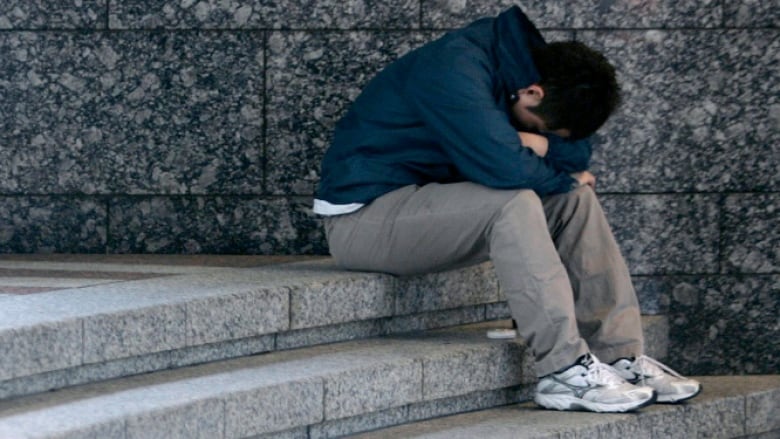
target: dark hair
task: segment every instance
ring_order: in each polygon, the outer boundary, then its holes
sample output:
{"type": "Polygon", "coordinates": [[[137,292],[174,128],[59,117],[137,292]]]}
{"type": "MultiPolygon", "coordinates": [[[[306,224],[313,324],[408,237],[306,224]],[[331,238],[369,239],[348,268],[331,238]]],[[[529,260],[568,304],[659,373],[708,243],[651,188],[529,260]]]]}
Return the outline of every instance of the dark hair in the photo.
{"type": "Polygon", "coordinates": [[[614,68],[602,54],[579,42],[570,41],[553,43],[532,49],[532,57],[541,77],[540,85],[544,91],[544,97],[539,105],[528,109],[544,120],[548,130],[569,129],[573,139],[585,138],[596,131],[607,119],[620,103],[620,88],[617,82],[614,68]]]}

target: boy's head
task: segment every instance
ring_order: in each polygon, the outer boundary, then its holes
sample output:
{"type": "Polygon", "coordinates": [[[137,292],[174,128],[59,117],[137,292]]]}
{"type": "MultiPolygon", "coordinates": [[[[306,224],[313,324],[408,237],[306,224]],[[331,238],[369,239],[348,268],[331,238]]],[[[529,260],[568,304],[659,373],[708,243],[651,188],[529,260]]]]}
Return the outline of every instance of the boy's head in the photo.
{"type": "Polygon", "coordinates": [[[575,139],[587,137],[597,130],[617,107],[620,101],[620,89],[616,79],[614,68],[602,54],[579,42],[572,41],[551,43],[533,50],[532,57],[542,79],[539,83],[518,91],[517,99],[513,106],[513,112],[519,123],[525,127],[554,133],[575,139]]]}

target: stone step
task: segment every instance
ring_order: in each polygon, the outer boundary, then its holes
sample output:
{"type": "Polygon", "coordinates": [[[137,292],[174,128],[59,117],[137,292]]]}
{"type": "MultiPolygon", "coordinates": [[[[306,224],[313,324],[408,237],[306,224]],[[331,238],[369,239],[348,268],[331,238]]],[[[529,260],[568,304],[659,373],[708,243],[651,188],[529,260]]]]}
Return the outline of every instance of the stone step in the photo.
{"type": "MultiPolygon", "coordinates": [[[[0,284],[11,282],[5,291],[29,288],[36,293],[0,296],[0,399],[67,387],[90,382],[256,354],[334,342],[507,318],[509,314],[490,263],[441,273],[402,278],[373,273],[346,272],[337,268],[329,258],[282,263],[251,267],[252,259],[242,259],[232,267],[201,262],[192,265],[112,261],[98,262],[76,258],[72,261],[13,260],[8,257],[0,258],[0,284]],[[56,274],[62,282],[51,279],[56,274]]],[[[654,319],[650,332],[656,336],[651,346],[665,349],[667,328],[665,318],[654,319]]]]}
{"type": "Polygon", "coordinates": [[[5,438],[187,438],[241,438],[274,433],[296,434],[304,431],[314,437],[336,436],[406,421],[408,416],[427,417],[484,407],[503,405],[525,399],[528,385],[535,380],[524,344],[520,341],[498,341],[485,338],[488,323],[454,328],[346,342],[264,354],[89,384],[0,402],[0,437],[5,438]]]}
{"type": "Polygon", "coordinates": [[[227,267],[77,262],[4,261],[0,261],[1,285],[11,277],[19,289],[19,273],[26,275],[26,285],[51,285],[35,277],[35,273],[56,273],[71,280],[80,275],[85,284],[71,289],[72,282],[51,291],[0,297],[0,398],[47,390],[97,380],[276,350],[384,334],[485,321],[488,307],[501,307],[492,268],[487,264],[451,272],[406,279],[371,273],[352,273],[337,269],[329,259],[255,267],[227,267]]]}
{"type": "Polygon", "coordinates": [[[444,329],[387,336],[269,353],[81,385],[59,390],[0,401],[0,438],[173,438],[238,438],[272,434],[281,437],[333,437],[440,416],[516,403],[530,398],[535,378],[530,355],[521,339],[509,340],[489,340],[485,331],[496,326],[493,321],[444,329]]]}
{"type": "Polygon", "coordinates": [[[765,376],[721,376],[695,377],[703,383],[703,391],[699,396],[685,403],[674,405],[657,404],[629,414],[600,414],[581,412],[560,412],[543,410],[531,403],[525,403],[455,415],[388,428],[351,436],[355,439],[405,439],[409,438],[432,439],[472,439],[476,438],[511,439],[597,438],[602,439],[651,438],[677,439],[702,438],[739,438],[772,439],[780,438],[780,375],[765,376]]]}

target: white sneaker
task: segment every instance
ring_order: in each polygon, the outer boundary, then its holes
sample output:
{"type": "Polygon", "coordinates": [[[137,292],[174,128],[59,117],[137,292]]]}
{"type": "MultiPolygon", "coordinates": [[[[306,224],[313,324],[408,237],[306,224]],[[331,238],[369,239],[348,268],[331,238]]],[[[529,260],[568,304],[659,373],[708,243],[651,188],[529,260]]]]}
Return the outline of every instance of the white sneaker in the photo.
{"type": "Polygon", "coordinates": [[[657,393],[657,402],[670,403],[683,401],[692,398],[700,393],[702,387],[698,381],[684,377],[667,366],[649,357],[643,355],[635,359],[631,358],[623,358],[612,364],[620,376],[631,383],[652,387],[657,393]]]}
{"type": "Polygon", "coordinates": [[[584,410],[598,412],[622,412],[634,410],[653,403],[656,398],[655,391],[650,387],[632,385],[618,375],[614,369],[608,365],[600,362],[593,354],[586,354],[578,359],[576,363],[563,371],[551,374],[542,378],[537,385],[535,402],[545,408],[560,410],[584,410]]]}

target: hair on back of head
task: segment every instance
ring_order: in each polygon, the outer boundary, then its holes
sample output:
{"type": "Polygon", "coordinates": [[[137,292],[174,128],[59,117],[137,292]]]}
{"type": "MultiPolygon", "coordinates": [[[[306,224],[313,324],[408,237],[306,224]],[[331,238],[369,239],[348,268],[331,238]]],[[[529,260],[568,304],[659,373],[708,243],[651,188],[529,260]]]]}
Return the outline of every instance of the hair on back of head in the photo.
{"type": "Polygon", "coordinates": [[[570,129],[572,138],[577,139],[589,136],[603,124],[620,103],[620,88],[616,78],[615,69],[603,55],[580,42],[579,41],[555,42],[532,49],[532,55],[535,65],[541,76],[540,85],[544,91],[544,97],[539,105],[529,109],[544,120],[549,130],[570,129]]]}

